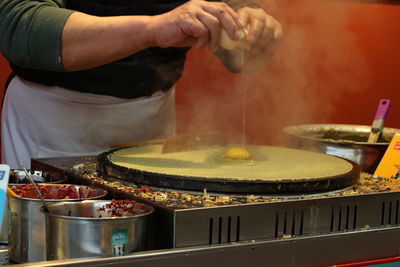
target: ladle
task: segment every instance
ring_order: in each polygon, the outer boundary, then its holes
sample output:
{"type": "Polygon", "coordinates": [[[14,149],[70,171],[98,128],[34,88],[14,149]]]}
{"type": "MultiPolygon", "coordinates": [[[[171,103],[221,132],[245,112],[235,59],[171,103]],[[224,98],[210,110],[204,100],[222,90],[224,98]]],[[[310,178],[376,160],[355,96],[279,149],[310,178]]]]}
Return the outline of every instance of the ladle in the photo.
{"type": "Polygon", "coordinates": [[[33,179],[31,177],[29,173],[22,164],[21,166],[25,173],[27,178],[31,183],[35,189],[39,197],[42,202],[44,211],[48,213],[49,213],[49,210],[47,205],[41,193],[33,179]]]}

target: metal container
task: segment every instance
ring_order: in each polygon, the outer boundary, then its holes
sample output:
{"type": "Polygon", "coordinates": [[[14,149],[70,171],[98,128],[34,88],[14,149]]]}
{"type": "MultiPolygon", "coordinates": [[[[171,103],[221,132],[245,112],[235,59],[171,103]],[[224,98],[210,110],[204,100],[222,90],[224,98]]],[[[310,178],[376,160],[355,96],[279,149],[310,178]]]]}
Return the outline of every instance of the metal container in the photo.
{"type": "Polygon", "coordinates": [[[154,211],[153,207],[138,203],[134,204],[135,215],[120,217],[107,217],[106,212],[99,211],[106,205],[112,202],[110,201],[92,200],[88,201],[63,203],[56,203],[49,206],[49,214],[43,211],[46,217],[47,255],[47,260],[58,260],[87,257],[100,256],[121,256],[134,251],[145,250],[146,232],[146,228],[148,216],[154,211]]]}
{"type": "MultiPolygon", "coordinates": [[[[30,174],[32,179],[37,183],[41,183],[54,184],[64,183],[67,179],[67,177],[58,175],[59,174],[44,171],[36,170],[27,170],[30,174]]],[[[22,169],[14,169],[10,171],[9,184],[29,184],[30,182],[26,177],[25,171],[22,169]]]]}
{"type": "MultiPolygon", "coordinates": [[[[41,183],[58,184],[66,181],[68,177],[60,177],[47,172],[34,170],[27,170],[31,175],[33,180],[37,183],[41,183]]],[[[30,183],[28,179],[26,179],[26,175],[24,170],[20,169],[15,169],[10,171],[9,185],[25,184],[30,183]]],[[[5,222],[1,225],[0,232],[0,243],[4,244],[8,244],[9,226],[8,224],[9,220],[8,216],[9,212],[8,209],[4,209],[3,216],[3,222],[5,222]]],[[[8,207],[8,199],[5,200],[5,206],[8,207]]]]}
{"type": "Polygon", "coordinates": [[[308,124],[306,125],[298,125],[285,127],[282,131],[291,137],[293,147],[308,150],[324,153],[344,158],[356,162],[361,166],[361,170],[370,173],[374,172],[384,154],[394,134],[400,133],[400,129],[390,128],[384,128],[382,136],[377,143],[367,143],[368,137],[371,130],[370,126],[340,124],[308,124]]]}
{"type": "MultiPolygon", "coordinates": [[[[9,244],[9,257],[11,261],[19,263],[42,261],[46,260],[45,216],[40,211],[42,204],[39,199],[17,197],[9,196],[9,215],[10,219],[9,244]]],[[[67,201],[78,201],[86,199],[95,199],[103,197],[108,194],[106,190],[85,186],[69,185],[78,188],[97,190],[96,191],[95,197],[76,199],[46,199],[46,203],[62,202],[67,201]]],[[[64,184],[59,185],[51,184],[41,184],[44,186],[64,186],[64,184]]],[[[17,187],[23,185],[16,185],[17,187]]]]}

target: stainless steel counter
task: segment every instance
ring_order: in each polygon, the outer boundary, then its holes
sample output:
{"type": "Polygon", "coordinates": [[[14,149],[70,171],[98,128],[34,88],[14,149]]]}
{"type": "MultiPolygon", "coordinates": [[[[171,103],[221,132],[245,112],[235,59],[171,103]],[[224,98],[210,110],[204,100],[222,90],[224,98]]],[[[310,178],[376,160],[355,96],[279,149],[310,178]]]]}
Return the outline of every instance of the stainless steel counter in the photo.
{"type": "Polygon", "coordinates": [[[192,247],[141,252],[121,257],[105,258],[80,259],[64,261],[43,262],[30,264],[25,264],[20,266],[69,266],[73,267],[88,266],[132,266],[139,267],[172,266],[176,267],[217,266],[221,267],[250,266],[323,266],[394,257],[400,255],[400,227],[387,227],[380,229],[357,231],[317,236],[267,240],[257,240],[245,242],[216,245],[192,247]]]}

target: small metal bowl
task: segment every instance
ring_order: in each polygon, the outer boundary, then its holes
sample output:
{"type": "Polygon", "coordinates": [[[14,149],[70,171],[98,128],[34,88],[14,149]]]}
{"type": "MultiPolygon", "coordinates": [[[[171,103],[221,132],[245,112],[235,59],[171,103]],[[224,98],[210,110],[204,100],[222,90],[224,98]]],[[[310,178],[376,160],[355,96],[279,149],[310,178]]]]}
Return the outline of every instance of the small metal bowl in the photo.
{"type": "Polygon", "coordinates": [[[341,124],[309,124],[305,125],[297,125],[285,127],[282,131],[291,137],[291,142],[290,146],[297,148],[319,152],[341,157],[355,162],[360,165],[362,171],[370,173],[374,173],[386,150],[392,138],[396,133],[400,133],[400,129],[390,128],[384,128],[383,133],[380,137],[377,143],[367,143],[368,137],[371,130],[371,126],[341,124]]]}

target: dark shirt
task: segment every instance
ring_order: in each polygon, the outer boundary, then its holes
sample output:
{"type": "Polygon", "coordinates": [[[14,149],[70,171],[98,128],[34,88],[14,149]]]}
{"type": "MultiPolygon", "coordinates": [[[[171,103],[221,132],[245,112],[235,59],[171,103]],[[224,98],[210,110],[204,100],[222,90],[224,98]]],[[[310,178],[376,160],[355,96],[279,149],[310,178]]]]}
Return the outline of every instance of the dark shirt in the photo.
{"type": "MultiPolygon", "coordinates": [[[[128,57],[106,65],[87,70],[71,72],[46,70],[26,67],[13,63],[10,65],[16,74],[28,80],[47,85],[56,85],[65,88],[78,91],[113,96],[123,98],[134,98],[150,95],[158,90],[168,90],[180,77],[184,68],[185,55],[189,48],[170,48],[164,49],[155,47],[146,49],[128,57]]],[[[182,4],[187,1],[167,0],[115,0],[111,1],[93,0],[68,0],[66,7],[67,9],[80,11],[88,14],[100,16],[135,15],[155,15],[167,12],[182,4]]]]}

